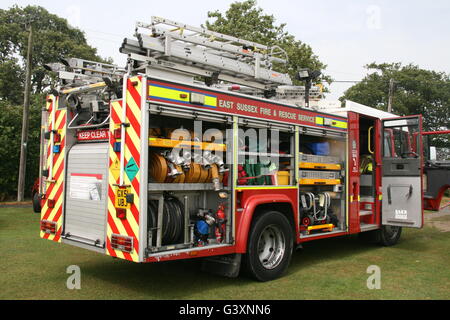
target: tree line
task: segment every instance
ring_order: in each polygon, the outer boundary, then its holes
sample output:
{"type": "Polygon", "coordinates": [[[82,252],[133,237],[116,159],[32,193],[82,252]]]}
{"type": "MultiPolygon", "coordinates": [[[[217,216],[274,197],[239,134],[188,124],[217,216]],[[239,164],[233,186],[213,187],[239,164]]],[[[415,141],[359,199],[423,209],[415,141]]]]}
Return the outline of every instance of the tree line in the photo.
{"type": "MultiPolygon", "coordinates": [[[[24,63],[27,51],[27,32],[25,26],[32,22],[34,33],[32,69],[32,87],[26,185],[26,196],[30,196],[31,188],[38,174],[40,142],[41,111],[45,103],[45,93],[54,83],[55,79],[45,71],[43,65],[59,61],[63,58],[75,57],[95,61],[112,63],[111,59],[106,59],[99,56],[96,48],[88,45],[84,31],[69,25],[66,19],[60,17],[39,6],[28,6],[23,8],[15,6],[8,9],[0,9],[0,157],[3,161],[0,167],[0,202],[17,194],[17,177],[19,161],[20,138],[25,71],[24,63]]],[[[424,114],[424,125],[427,130],[449,129],[450,99],[450,76],[443,72],[424,70],[413,64],[404,66],[399,63],[372,63],[366,66],[372,72],[359,83],[347,90],[341,100],[347,99],[387,111],[387,103],[390,79],[395,79],[396,86],[393,111],[399,115],[424,114]]],[[[204,25],[208,29],[270,46],[277,45],[286,51],[290,64],[275,66],[278,71],[289,73],[294,80],[297,69],[304,68],[322,71],[322,75],[318,82],[330,83],[334,80],[326,74],[326,66],[313,51],[310,46],[297,39],[286,30],[287,24],[278,24],[274,16],[266,13],[258,6],[256,0],[233,2],[225,12],[210,11],[204,25]]],[[[446,140],[441,138],[439,143],[444,144],[446,140]]]]}

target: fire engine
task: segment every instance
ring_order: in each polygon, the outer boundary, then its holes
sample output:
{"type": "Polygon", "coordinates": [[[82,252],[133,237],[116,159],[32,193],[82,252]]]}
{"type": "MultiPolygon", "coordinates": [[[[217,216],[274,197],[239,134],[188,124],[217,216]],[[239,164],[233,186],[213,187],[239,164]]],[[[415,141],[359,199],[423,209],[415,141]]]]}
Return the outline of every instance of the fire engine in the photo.
{"type": "Polygon", "coordinates": [[[150,24],[137,22],[135,37],[124,39],[120,51],[128,57],[126,68],[74,58],[48,65],[48,69],[58,74],[58,85],[51,89],[43,109],[42,124],[39,195],[41,204],[40,233],[41,238],[90,250],[116,258],[143,263],[203,257],[202,269],[232,277],[238,276],[241,266],[259,281],[273,280],[284,273],[296,248],[309,241],[360,233],[386,246],[396,245],[403,227],[418,228],[423,226],[422,183],[423,157],[421,115],[400,117],[350,102],[343,109],[322,103],[320,87],[294,86],[289,74],[275,71],[275,66],[287,63],[286,53],[279,47],[271,47],[154,16],[150,24]]]}

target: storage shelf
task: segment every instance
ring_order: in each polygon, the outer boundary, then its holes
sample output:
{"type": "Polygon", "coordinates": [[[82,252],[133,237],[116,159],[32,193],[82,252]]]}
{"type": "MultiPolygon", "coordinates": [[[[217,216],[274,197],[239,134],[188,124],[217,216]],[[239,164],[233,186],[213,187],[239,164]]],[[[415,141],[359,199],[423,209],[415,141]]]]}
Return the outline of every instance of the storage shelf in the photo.
{"type": "Polygon", "coordinates": [[[205,142],[187,141],[173,140],[169,139],[157,138],[149,138],[149,147],[172,148],[192,148],[201,150],[205,150],[226,151],[228,147],[224,144],[218,144],[205,142]]]}
{"type": "Polygon", "coordinates": [[[271,157],[288,158],[292,158],[295,156],[291,154],[287,154],[269,153],[249,152],[239,152],[239,155],[252,156],[256,156],[271,157]]]}
{"type": "Polygon", "coordinates": [[[343,167],[339,164],[330,164],[318,163],[300,162],[299,167],[299,168],[303,169],[307,169],[326,170],[341,170],[342,168],[343,167]]]}
{"type": "Polygon", "coordinates": [[[342,184],[340,180],[336,179],[300,179],[299,185],[338,185],[342,184]]]}
{"type": "Polygon", "coordinates": [[[299,156],[300,160],[300,168],[305,169],[329,170],[341,170],[342,166],[338,157],[330,156],[326,156],[312,155],[300,153],[299,156]]]}
{"type": "MultiPolygon", "coordinates": [[[[148,191],[150,192],[155,191],[153,192],[170,191],[213,191],[214,189],[213,184],[211,183],[149,183],[148,186],[148,191]]],[[[223,189],[221,190],[225,190],[227,189],[223,189]]]]}

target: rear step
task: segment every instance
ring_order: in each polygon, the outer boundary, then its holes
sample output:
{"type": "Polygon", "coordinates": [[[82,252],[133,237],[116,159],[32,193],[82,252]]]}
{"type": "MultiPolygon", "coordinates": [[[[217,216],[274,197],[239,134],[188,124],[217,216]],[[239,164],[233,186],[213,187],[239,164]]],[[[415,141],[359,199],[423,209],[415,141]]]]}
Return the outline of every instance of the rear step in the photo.
{"type": "Polygon", "coordinates": [[[361,216],[365,216],[372,215],[373,213],[372,211],[368,210],[360,210],[359,215],[361,216]]]}
{"type": "Polygon", "coordinates": [[[361,232],[369,231],[374,230],[375,230],[379,229],[378,225],[374,224],[370,224],[362,223],[361,222],[360,227],[361,232]]]}

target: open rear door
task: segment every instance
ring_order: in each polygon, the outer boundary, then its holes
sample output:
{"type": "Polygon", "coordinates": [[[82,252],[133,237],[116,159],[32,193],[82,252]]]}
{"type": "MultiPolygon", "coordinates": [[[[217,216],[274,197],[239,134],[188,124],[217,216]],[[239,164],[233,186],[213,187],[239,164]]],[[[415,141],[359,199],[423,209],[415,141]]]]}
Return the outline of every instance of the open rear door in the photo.
{"type": "Polygon", "coordinates": [[[409,116],[383,120],[383,164],[382,187],[383,196],[382,205],[382,225],[419,228],[423,227],[423,210],[422,201],[423,197],[422,182],[423,155],[422,148],[422,119],[420,115],[418,116],[409,116]]]}

